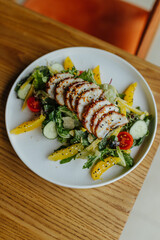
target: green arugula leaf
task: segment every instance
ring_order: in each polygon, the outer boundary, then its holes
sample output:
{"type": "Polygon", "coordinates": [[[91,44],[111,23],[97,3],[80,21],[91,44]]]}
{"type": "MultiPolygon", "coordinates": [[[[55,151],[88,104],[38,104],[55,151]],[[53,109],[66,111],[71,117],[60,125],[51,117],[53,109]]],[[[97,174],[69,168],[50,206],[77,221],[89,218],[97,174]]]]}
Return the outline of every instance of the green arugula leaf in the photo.
{"type": "Polygon", "coordinates": [[[57,110],[55,113],[55,117],[57,132],[59,136],[59,137],[64,138],[69,138],[72,136],[69,134],[70,130],[69,129],[65,129],[63,126],[62,114],[61,111],[57,110]]]}
{"type": "Polygon", "coordinates": [[[123,155],[126,163],[126,167],[132,167],[134,163],[134,161],[132,157],[131,158],[130,154],[128,154],[123,151],[123,155]]]}
{"type": "Polygon", "coordinates": [[[101,151],[105,149],[108,141],[108,136],[105,136],[98,145],[99,149],[99,151],[101,151]]]}
{"type": "Polygon", "coordinates": [[[68,116],[72,118],[77,121],[77,123],[80,127],[81,124],[76,114],[68,109],[66,106],[61,106],[57,109],[66,116],[68,116]]]}
{"type": "Polygon", "coordinates": [[[94,78],[94,75],[91,69],[88,69],[88,71],[84,71],[82,74],[81,73],[79,77],[86,81],[95,83],[96,85],[97,83],[94,78]]]}
{"type": "Polygon", "coordinates": [[[118,157],[117,150],[118,149],[114,149],[106,148],[102,151],[101,150],[101,154],[100,158],[102,161],[109,156],[118,157]]]}
{"type": "Polygon", "coordinates": [[[74,130],[74,136],[70,141],[71,144],[78,143],[80,143],[81,142],[83,146],[87,147],[90,143],[88,141],[88,135],[87,131],[83,132],[82,130],[74,130]]]}
{"type": "Polygon", "coordinates": [[[60,161],[60,164],[64,164],[70,162],[73,158],[74,160],[76,155],[73,156],[65,159],[64,159],[60,161]]]}
{"type": "Polygon", "coordinates": [[[150,123],[150,122],[152,119],[153,118],[152,115],[149,115],[145,117],[144,120],[146,123],[148,127],[150,123]]]}
{"type": "Polygon", "coordinates": [[[111,149],[117,149],[115,148],[119,145],[118,138],[114,135],[113,134],[110,138],[108,135],[102,139],[98,146],[99,147],[99,151],[101,151],[105,149],[107,147],[111,149]]]}
{"type": "Polygon", "coordinates": [[[87,162],[84,164],[82,168],[84,169],[87,168],[89,169],[92,165],[94,161],[95,161],[97,157],[95,156],[89,155],[88,158],[87,162]]]}
{"type": "Polygon", "coordinates": [[[134,139],[133,143],[132,148],[135,146],[140,146],[145,138],[146,136],[143,137],[138,139],[134,139]]]}

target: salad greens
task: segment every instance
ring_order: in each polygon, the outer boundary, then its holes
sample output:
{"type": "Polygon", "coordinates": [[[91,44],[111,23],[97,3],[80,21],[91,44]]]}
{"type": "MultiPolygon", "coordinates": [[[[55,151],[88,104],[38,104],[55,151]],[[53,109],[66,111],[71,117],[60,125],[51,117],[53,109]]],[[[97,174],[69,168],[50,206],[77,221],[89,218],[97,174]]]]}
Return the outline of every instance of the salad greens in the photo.
{"type": "Polygon", "coordinates": [[[97,157],[94,155],[89,155],[88,158],[87,162],[83,165],[83,169],[88,168],[88,169],[92,166],[95,161],[97,157]]]}
{"type": "Polygon", "coordinates": [[[116,100],[115,102],[116,97],[120,96],[119,95],[118,92],[114,86],[110,84],[104,83],[106,84],[101,84],[101,88],[104,90],[104,94],[107,100],[114,104],[115,104],[116,100]]]}
{"type": "Polygon", "coordinates": [[[43,66],[39,67],[35,68],[35,69],[32,74],[33,79],[33,83],[35,90],[41,90],[45,89],[46,85],[47,80],[48,81],[50,76],[51,76],[50,72],[47,66],[43,66]]]}
{"type": "Polygon", "coordinates": [[[61,72],[65,73],[69,73],[73,75],[75,79],[76,78],[79,77],[79,72],[73,65],[73,68],[71,69],[64,70],[61,72]]]}
{"type": "Polygon", "coordinates": [[[94,78],[94,75],[91,69],[88,69],[88,71],[84,71],[82,74],[81,73],[79,77],[86,81],[95,83],[96,84],[97,84],[94,78]]]}
{"type": "Polygon", "coordinates": [[[61,164],[67,163],[74,159],[75,161],[76,154],[75,156],[69,157],[60,161],[60,165],[61,164]]]}

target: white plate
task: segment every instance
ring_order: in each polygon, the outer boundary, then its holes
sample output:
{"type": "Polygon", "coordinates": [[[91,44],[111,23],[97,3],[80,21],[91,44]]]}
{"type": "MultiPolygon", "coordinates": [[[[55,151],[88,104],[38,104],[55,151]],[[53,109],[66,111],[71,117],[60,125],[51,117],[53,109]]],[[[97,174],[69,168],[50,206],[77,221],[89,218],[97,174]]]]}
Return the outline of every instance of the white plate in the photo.
{"type": "Polygon", "coordinates": [[[118,180],[130,172],[143,160],[150,148],[156,132],[157,122],[157,113],[155,101],[152,93],[148,85],[140,73],[136,69],[123,59],[115,55],[105,51],[93,48],[83,47],[75,47],[71,48],[67,48],[55,51],[45,55],[30,64],[20,75],[15,82],[10,92],[6,107],[6,127],[11,144],[21,160],[34,172],[43,178],[51,182],[62,186],[74,188],[89,188],[102,186],[118,180]],[[128,85],[136,81],[139,83],[135,93],[134,100],[134,106],[139,106],[144,110],[146,110],[153,115],[153,120],[150,127],[150,134],[140,147],[135,147],[132,151],[132,155],[134,158],[135,164],[129,171],[119,166],[114,166],[103,174],[102,180],[93,181],[91,177],[89,169],[82,169],[85,160],[72,160],[71,162],[61,165],[57,162],[54,162],[47,159],[47,156],[60,146],[60,143],[56,140],[49,140],[44,137],[43,136],[40,128],[33,131],[18,135],[14,135],[10,134],[10,130],[14,128],[21,123],[32,118],[30,111],[26,108],[23,112],[21,111],[22,101],[16,98],[16,95],[14,89],[17,83],[31,72],[36,66],[45,65],[49,62],[57,62],[62,63],[67,56],[70,56],[77,69],[84,70],[100,65],[101,78],[103,82],[109,82],[112,77],[112,84],[116,87],[119,92],[123,92],[128,85]]]}

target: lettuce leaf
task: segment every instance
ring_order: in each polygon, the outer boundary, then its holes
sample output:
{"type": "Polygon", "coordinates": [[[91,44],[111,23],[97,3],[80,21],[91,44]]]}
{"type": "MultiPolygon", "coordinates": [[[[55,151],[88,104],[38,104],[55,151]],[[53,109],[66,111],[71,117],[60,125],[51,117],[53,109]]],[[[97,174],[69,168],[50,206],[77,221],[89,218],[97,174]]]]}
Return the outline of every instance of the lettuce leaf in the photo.
{"type": "Polygon", "coordinates": [[[74,136],[70,141],[71,144],[78,143],[82,143],[82,145],[86,147],[90,144],[88,140],[88,135],[87,131],[83,132],[82,130],[74,130],[74,136]]]}
{"type": "Polygon", "coordinates": [[[94,75],[91,69],[88,69],[88,71],[84,71],[82,74],[81,73],[79,77],[86,81],[95,83],[96,84],[97,84],[94,78],[94,75]]]}
{"type": "Polygon", "coordinates": [[[35,69],[32,74],[33,78],[34,78],[33,83],[35,90],[41,90],[45,89],[46,83],[51,75],[50,76],[50,72],[47,66],[43,66],[39,67],[35,68],[35,69]]]}
{"type": "Polygon", "coordinates": [[[119,97],[119,95],[115,87],[110,84],[104,83],[106,84],[101,84],[100,86],[104,92],[104,94],[108,101],[109,101],[114,104],[115,104],[116,101],[115,100],[118,95],[119,97]]]}

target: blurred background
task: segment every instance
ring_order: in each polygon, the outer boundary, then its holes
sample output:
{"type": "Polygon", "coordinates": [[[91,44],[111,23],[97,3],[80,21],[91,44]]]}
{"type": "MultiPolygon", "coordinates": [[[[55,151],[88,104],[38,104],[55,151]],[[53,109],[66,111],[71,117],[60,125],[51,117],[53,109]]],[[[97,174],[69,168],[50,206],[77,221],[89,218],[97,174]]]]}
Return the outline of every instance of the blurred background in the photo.
{"type": "Polygon", "coordinates": [[[89,0],[27,0],[11,0],[41,14],[53,19],[57,20],[68,25],[85,32],[97,37],[114,45],[128,52],[160,66],[160,0],[89,0]]]}

